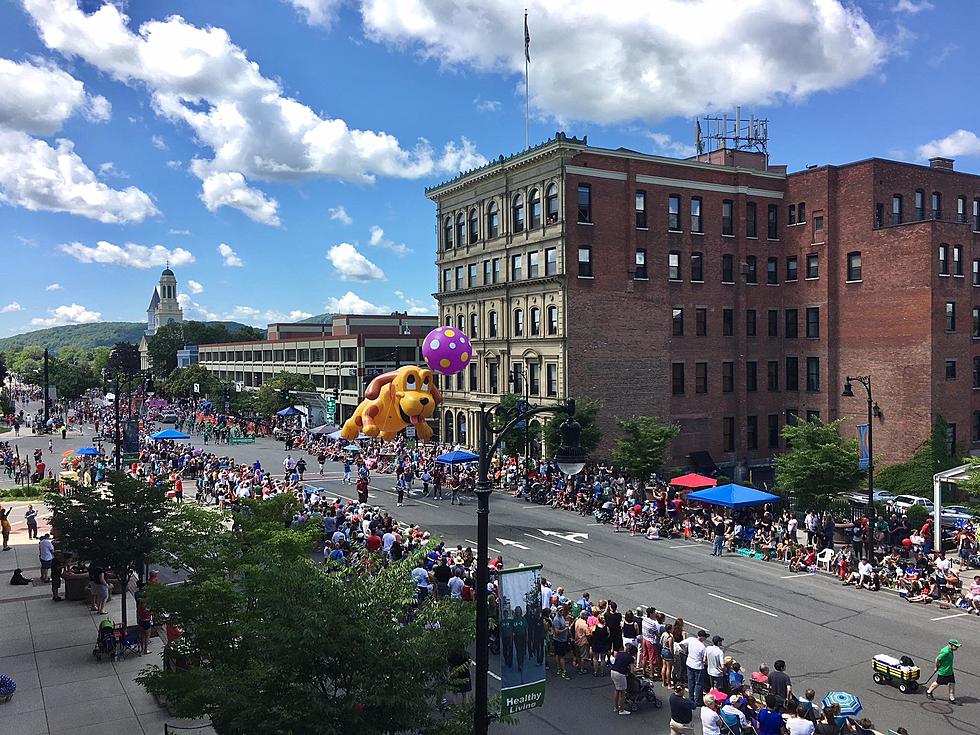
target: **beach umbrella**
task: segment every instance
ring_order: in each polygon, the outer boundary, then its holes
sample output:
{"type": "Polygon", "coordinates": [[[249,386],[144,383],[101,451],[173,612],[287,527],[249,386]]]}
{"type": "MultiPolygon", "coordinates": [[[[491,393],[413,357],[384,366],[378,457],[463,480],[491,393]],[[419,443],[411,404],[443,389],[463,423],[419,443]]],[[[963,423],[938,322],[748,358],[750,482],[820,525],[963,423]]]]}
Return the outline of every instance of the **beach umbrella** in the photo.
{"type": "Polygon", "coordinates": [[[96,456],[99,454],[99,450],[94,447],[84,447],[74,452],[76,455],[85,456],[96,456]]]}
{"type": "Polygon", "coordinates": [[[71,455],[75,453],[75,450],[68,450],[62,453],[62,457],[66,457],[71,455]]]}
{"type": "MultiPolygon", "coordinates": [[[[342,439],[341,430],[331,431],[327,436],[330,440],[338,440],[342,439]]],[[[362,432],[355,438],[358,440],[367,439],[371,438],[362,432]]]]}
{"type": "Polygon", "coordinates": [[[855,717],[861,712],[863,708],[858,697],[847,692],[839,691],[832,691],[821,701],[824,708],[836,703],[840,706],[841,715],[847,717],[855,717]]]}
{"type": "Polygon", "coordinates": [[[301,415],[302,412],[298,410],[292,406],[290,406],[281,410],[276,413],[277,416],[290,416],[301,415]]]}
{"type": "Polygon", "coordinates": [[[342,449],[346,451],[358,452],[362,450],[361,449],[358,445],[352,444],[350,444],[342,449]]]}
{"type": "Polygon", "coordinates": [[[150,438],[155,440],[178,439],[188,439],[189,435],[183,433],[172,429],[166,429],[153,434],[150,438]]]}

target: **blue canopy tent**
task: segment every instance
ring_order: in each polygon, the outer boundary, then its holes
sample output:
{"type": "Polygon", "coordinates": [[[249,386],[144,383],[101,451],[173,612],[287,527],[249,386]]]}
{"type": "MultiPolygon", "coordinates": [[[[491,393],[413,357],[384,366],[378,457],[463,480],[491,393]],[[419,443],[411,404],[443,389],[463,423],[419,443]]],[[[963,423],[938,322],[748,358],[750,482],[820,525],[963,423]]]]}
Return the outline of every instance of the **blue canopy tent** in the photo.
{"type": "Polygon", "coordinates": [[[355,444],[351,444],[342,448],[344,451],[359,452],[361,451],[361,447],[355,444]]]}
{"type": "Polygon", "coordinates": [[[281,410],[276,413],[277,416],[291,416],[302,415],[302,412],[292,406],[290,406],[281,410]]]}
{"type": "Polygon", "coordinates": [[[453,465],[454,464],[465,464],[479,461],[479,456],[470,452],[459,450],[454,450],[437,457],[436,462],[453,465]]]}
{"type": "Polygon", "coordinates": [[[156,440],[165,440],[188,439],[190,435],[171,429],[166,429],[155,433],[149,438],[156,440]]]}
{"type": "Polygon", "coordinates": [[[83,456],[96,456],[99,454],[99,450],[94,447],[84,447],[74,452],[76,455],[83,456]]]}
{"type": "MultiPolygon", "coordinates": [[[[338,440],[342,439],[341,432],[339,429],[335,431],[328,434],[327,437],[332,440],[338,440]]],[[[355,440],[369,439],[370,437],[364,433],[359,433],[355,440]]]]}
{"type": "Polygon", "coordinates": [[[697,501],[709,504],[722,506],[733,509],[764,504],[780,500],[780,496],[735,484],[724,485],[688,493],[686,497],[688,501],[697,501]]]}

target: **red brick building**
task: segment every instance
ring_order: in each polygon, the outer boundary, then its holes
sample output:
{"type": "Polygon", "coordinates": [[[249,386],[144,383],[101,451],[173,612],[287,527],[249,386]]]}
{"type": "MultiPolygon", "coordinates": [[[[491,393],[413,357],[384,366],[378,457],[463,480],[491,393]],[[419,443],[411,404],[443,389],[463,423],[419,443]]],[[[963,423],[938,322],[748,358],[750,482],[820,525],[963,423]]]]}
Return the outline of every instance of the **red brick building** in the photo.
{"type": "Polygon", "coordinates": [[[470,172],[426,192],[437,206],[440,317],[468,332],[481,351],[468,372],[448,381],[442,431],[447,439],[472,444],[473,411],[511,389],[523,394],[525,379],[536,402],[584,396],[600,399],[607,446],[615,442],[617,417],[654,414],[678,423],[682,431],[673,444],[674,464],[686,464],[692,452],[707,452],[719,466],[764,467],[785,445],[779,433],[786,422],[809,416],[825,420],[866,415],[865,400],[840,396],[845,375],[871,374],[880,414],[875,420],[875,456],[879,466],[906,458],[927,435],[932,417],[943,413],[965,447],[980,446],[980,400],[974,401],[974,388],[980,386],[980,363],[974,357],[974,339],[980,339],[980,235],[980,177],[955,172],[949,159],[934,159],[929,167],[875,159],[790,173],[755,152],[719,150],[688,161],[596,147],[561,134],[544,144],[470,172]]]}

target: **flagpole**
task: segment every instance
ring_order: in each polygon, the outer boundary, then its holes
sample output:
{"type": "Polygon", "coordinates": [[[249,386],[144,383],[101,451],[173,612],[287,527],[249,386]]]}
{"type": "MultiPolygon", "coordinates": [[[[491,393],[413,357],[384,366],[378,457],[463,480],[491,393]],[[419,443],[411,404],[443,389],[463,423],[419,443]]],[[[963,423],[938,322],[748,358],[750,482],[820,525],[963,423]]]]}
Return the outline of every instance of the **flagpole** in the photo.
{"type": "Polygon", "coordinates": [[[528,129],[529,107],[529,37],[527,21],[527,9],[525,9],[524,25],[525,33],[525,150],[529,148],[529,134],[528,129]]]}

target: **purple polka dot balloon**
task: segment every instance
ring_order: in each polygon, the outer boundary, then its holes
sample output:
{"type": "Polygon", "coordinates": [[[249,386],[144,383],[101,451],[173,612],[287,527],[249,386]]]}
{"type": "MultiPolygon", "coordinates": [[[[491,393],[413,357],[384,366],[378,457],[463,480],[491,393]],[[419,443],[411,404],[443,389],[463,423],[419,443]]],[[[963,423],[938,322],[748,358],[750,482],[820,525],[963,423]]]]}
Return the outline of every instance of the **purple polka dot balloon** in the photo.
{"type": "Polygon", "coordinates": [[[437,372],[447,375],[453,375],[463,370],[472,358],[472,345],[466,336],[459,330],[453,327],[447,326],[434,329],[425,338],[422,349],[424,359],[429,368],[437,372]]]}

